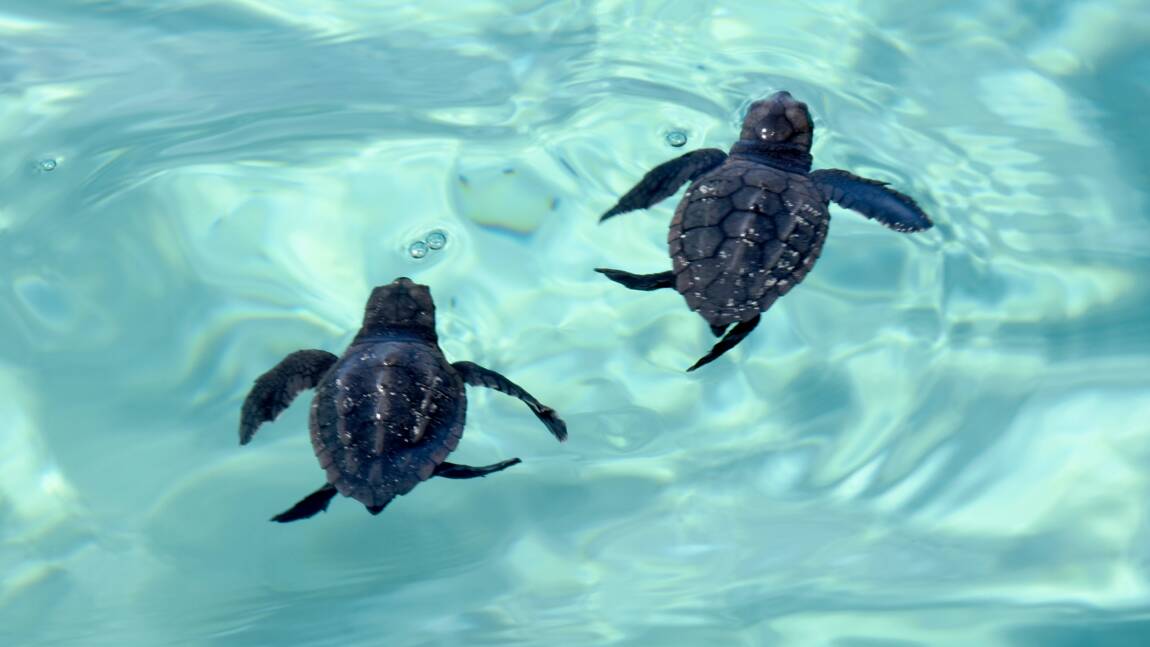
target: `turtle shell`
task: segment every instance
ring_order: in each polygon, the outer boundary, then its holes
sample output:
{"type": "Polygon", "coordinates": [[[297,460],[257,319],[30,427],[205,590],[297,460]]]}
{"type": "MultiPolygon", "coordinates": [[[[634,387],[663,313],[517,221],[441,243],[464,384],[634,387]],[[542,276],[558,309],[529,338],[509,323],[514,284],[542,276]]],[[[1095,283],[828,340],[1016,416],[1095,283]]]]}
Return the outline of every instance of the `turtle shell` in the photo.
{"type": "Polygon", "coordinates": [[[389,340],[354,344],[319,384],[311,409],[310,428],[313,448],[330,481],[342,495],[352,497],[369,507],[381,509],[396,496],[405,494],[432,475],[435,469],[459,444],[465,423],[466,395],[463,381],[434,343],[389,340]]]}
{"type": "Polygon", "coordinates": [[[684,297],[690,309],[699,313],[710,325],[719,327],[750,319],[765,310],[806,276],[821,252],[829,224],[829,212],[816,186],[805,175],[786,172],[763,164],[733,158],[692,183],[676,210],[667,236],[677,291],[684,297]]]}

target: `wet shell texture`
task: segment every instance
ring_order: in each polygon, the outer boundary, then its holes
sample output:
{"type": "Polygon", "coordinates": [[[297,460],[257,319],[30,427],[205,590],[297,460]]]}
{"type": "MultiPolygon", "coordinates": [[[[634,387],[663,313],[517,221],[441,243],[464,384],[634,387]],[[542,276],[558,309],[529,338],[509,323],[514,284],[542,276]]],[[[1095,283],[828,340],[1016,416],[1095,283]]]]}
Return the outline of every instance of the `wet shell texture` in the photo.
{"type": "Polygon", "coordinates": [[[466,396],[462,380],[433,345],[392,342],[353,345],[319,386],[313,402],[310,423],[313,448],[320,463],[339,492],[369,506],[382,506],[426,480],[461,440],[466,414],[466,396]]]}
{"type": "Polygon", "coordinates": [[[676,209],[668,237],[677,291],[682,294],[691,310],[696,311],[715,327],[749,319],[766,310],[806,276],[821,252],[829,224],[829,213],[817,188],[806,176],[747,161],[731,160],[694,182],[676,209]]]}

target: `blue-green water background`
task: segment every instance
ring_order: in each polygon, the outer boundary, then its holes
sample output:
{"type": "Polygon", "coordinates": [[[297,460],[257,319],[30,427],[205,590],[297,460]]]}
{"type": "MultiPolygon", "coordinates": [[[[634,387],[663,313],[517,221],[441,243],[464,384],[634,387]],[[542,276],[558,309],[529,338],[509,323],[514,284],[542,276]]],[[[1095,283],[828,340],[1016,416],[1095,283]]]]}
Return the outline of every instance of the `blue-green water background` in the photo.
{"type": "Polygon", "coordinates": [[[622,645],[626,646],[1150,645],[1150,240],[1146,188],[1150,183],[1150,4],[1144,0],[913,2],[909,0],[703,1],[2,0],[0,21],[0,645],[622,645]],[[806,282],[776,305],[743,346],[696,375],[682,372],[713,340],[676,294],[628,292],[590,271],[601,264],[649,273],[669,267],[663,240],[673,202],[599,226],[595,217],[651,166],[689,148],[730,145],[747,102],[784,87],[809,104],[816,120],[816,167],[844,167],[891,182],[920,201],[938,225],[925,235],[899,235],[836,207],[825,253],[806,282]],[[370,287],[405,273],[433,287],[445,352],[502,370],[566,416],[572,440],[559,446],[517,401],[475,390],[458,461],[482,463],[520,455],[525,463],[481,482],[430,480],[374,518],[345,498],[320,517],[284,527],[266,521],[323,481],[307,440],[304,400],[243,449],[235,442],[238,407],[252,379],[295,348],[341,349],[351,337],[370,287]],[[447,247],[414,262],[405,247],[438,227],[449,234],[447,247]],[[667,132],[686,132],[686,149],[668,146],[667,132]]]}

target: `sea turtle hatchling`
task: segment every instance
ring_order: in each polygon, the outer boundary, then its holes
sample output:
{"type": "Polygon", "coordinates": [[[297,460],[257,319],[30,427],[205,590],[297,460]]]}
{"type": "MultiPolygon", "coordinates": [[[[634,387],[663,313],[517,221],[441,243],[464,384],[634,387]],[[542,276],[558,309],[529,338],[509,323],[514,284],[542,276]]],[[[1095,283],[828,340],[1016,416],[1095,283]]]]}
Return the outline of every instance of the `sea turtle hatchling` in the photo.
{"type": "Polygon", "coordinates": [[[687,371],[704,366],[735,346],[757,326],[764,311],[805,277],[821,253],[829,223],[828,203],[832,201],[900,232],[922,231],[933,226],[929,218],[910,197],[886,187],[884,182],[859,177],[841,169],[810,171],[813,123],[807,106],[784,90],[751,105],[743,123],[740,137],[727,154],[718,149],[698,149],[655,167],[600,218],[600,222],[629,211],[648,208],[673,195],[685,183],[692,182],[673,215],[668,238],[673,270],[644,276],[602,267],[595,270],[628,288],[646,291],[673,287],[683,296],[691,310],[699,313],[722,339],[687,371]]]}
{"type": "Polygon", "coordinates": [[[316,388],[310,412],[310,435],[315,454],[327,477],[323,486],[271,520],[282,523],[307,518],[325,510],[337,492],[360,501],[374,516],[397,496],[409,493],[417,484],[433,476],[457,479],[482,477],[520,463],[518,457],[478,468],[445,461],[459,443],[464,428],[466,409],[465,384],[492,388],[522,400],[560,442],[567,438],[566,425],[554,411],[499,373],[470,362],[449,363],[438,345],[433,302],[428,287],[404,277],[374,289],[367,303],[362,326],[341,358],[322,350],[301,350],[290,354],[273,368],[258,378],[243,404],[239,429],[240,445],[248,444],[261,424],[275,419],[303,389],[316,388]]]}

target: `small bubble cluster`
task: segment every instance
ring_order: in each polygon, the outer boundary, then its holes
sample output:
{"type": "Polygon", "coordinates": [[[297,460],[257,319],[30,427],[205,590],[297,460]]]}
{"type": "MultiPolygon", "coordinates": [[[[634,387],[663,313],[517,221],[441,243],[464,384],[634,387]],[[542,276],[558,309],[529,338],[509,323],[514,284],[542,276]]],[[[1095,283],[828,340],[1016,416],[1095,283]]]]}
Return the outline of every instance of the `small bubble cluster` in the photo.
{"type": "Polygon", "coordinates": [[[407,249],[409,256],[414,259],[420,259],[424,258],[431,252],[443,249],[447,244],[448,237],[446,232],[437,228],[426,234],[423,239],[412,242],[407,249]]]}
{"type": "Polygon", "coordinates": [[[57,161],[55,159],[47,158],[38,162],[37,167],[43,172],[50,172],[56,169],[58,165],[57,161]]]}
{"type": "Polygon", "coordinates": [[[687,134],[678,130],[669,131],[665,136],[665,140],[670,146],[678,148],[684,146],[688,140],[687,134]]]}

